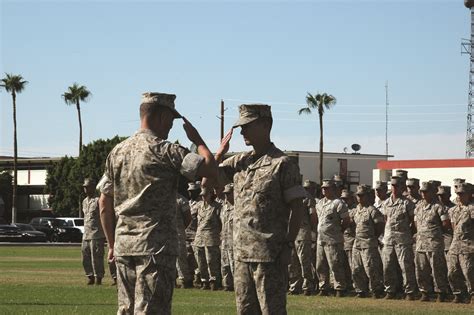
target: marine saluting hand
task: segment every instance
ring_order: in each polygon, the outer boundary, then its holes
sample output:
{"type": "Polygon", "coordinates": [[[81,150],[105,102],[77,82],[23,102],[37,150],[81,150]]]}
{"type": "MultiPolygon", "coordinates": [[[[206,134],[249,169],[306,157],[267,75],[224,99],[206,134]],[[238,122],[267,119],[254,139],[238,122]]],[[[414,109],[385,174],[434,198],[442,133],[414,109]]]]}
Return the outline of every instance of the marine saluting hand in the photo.
{"type": "Polygon", "coordinates": [[[201,137],[199,133],[195,127],[184,117],[182,117],[183,121],[184,121],[183,128],[184,129],[189,140],[195,144],[195,145],[199,145],[204,144],[204,142],[201,137]]]}
{"type": "Polygon", "coordinates": [[[232,139],[233,129],[232,127],[226,134],[222,140],[219,148],[216,153],[215,158],[217,162],[221,162],[221,161],[224,156],[228,151],[230,146],[230,140],[232,139]]]}

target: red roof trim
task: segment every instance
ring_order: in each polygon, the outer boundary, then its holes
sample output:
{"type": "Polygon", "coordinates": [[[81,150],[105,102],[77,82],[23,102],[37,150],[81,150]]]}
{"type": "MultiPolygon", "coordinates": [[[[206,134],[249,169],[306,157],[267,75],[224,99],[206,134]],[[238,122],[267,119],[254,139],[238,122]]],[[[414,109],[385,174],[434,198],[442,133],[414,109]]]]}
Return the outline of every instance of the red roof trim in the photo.
{"type": "Polygon", "coordinates": [[[377,168],[383,170],[401,169],[420,168],[444,168],[467,167],[474,167],[474,159],[448,159],[446,160],[403,160],[393,161],[395,160],[387,161],[383,160],[377,162],[377,168]]]}

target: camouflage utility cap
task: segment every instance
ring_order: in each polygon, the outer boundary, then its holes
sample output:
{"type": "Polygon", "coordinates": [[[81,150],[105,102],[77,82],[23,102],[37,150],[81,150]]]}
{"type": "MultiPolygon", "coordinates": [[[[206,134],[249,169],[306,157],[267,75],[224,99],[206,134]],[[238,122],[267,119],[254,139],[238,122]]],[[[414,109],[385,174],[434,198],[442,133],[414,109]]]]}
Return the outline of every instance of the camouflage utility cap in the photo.
{"type": "Polygon", "coordinates": [[[170,109],[174,114],[175,118],[182,118],[182,117],[175,108],[175,104],[174,102],[176,98],[176,95],[172,94],[159,93],[155,92],[146,92],[142,94],[142,97],[141,104],[157,104],[155,105],[166,107],[170,109]]]}
{"type": "Polygon", "coordinates": [[[341,198],[350,198],[353,194],[352,192],[346,189],[342,190],[341,194],[341,198]]]}
{"type": "Polygon", "coordinates": [[[441,181],[435,180],[429,180],[430,183],[435,187],[436,187],[436,190],[440,185],[441,187],[441,181]]]}
{"type": "Polygon", "coordinates": [[[398,176],[392,176],[390,182],[392,186],[399,186],[401,185],[405,182],[402,177],[398,176]]]}
{"type": "Polygon", "coordinates": [[[357,188],[356,194],[358,195],[362,195],[367,194],[370,192],[370,188],[368,186],[364,185],[359,185],[357,188]]]}
{"type": "Polygon", "coordinates": [[[455,187],[455,191],[457,194],[464,193],[471,193],[472,191],[472,185],[468,183],[460,183],[455,187]]]}
{"type": "Polygon", "coordinates": [[[239,106],[239,118],[232,128],[234,128],[245,125],[254,121],[260,118],[268,117],[266,118],[272,118],[271,111],[271,106],[263,104],[244,104],[239,106]]]}
{"type": "Polygon", "coordinates": [[[437,194],[440,195],[445,195],[443,194],[451,195],[451,187],[449,186],[440,186],[438,189],[438,190],[437,194]]]}
{"type": "Polygon", "coordinates": [[[456,178],[453,180],[454,184],[455,187],[460,184],[465,183],[466,180],[464,179],[458,178],[456,178]]]}
{"type": "Polygon", "coordinates": [[[84,182],[82,186],[84,187],[95,186],[96,184],[94,180],[90,178],[86,178],[85,177],[84,182]]]}
{"type": "Polygon", "coordinates": [[[335,187],[335,183],[334,181],[330,179],[326,179],[325,181],[324,179],[321,187],[324,188],[335,187]]]}
{"type": "Polygon", "coordinates": [[[406,179],[407,179],[408,175],[408,171],[404,170],[396,170],[396,176],[406,179]]]}
{"type": "Polygon", "coordinates": [[[379,181],[377,181],[375,187],[376,190],[386,190],[388,189],[387,184],[387,182],[379,181]]]}
{"type": "Polygon", "coordinates": [[[411,178],[406,180],[406,186],[419,186],[419,179],[417,178],[411,178]]]}
{"type": "Polygon", "coordinates": [[[422,182],[420,189],[420,191],[424,191],[426,192],[430,191],[434,191],[434,187],[432,183],[428,182],[422,182]]]}
{"type": "Polygon", "coordinates": [[[303,183],[303,187],[305,188],[316,187],[316,183],[313,181],[309,180],[305,180],[303,183]]]}

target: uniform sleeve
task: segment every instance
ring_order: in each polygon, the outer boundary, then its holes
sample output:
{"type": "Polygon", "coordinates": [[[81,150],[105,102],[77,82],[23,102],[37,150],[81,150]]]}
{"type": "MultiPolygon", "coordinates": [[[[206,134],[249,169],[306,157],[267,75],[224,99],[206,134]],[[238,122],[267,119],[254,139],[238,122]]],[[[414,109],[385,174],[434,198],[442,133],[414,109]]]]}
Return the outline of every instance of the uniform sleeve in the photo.
{"type": "Polygon", "coordinates": [[[181,173],[185,177],[189,180],[194,180],[196,177],[197,171],[199,167],[204,160],[204,158],[198,154],[192,153],[186,148],[179,145],[175,144],[168,143],[164,149],[164,153],[167,159],[173,167],[181,173]]]}
{"type": "Polygon", "coordinates": [[[282,190],[284,199],[286,203],[290,203],[292,200],[306,197],[306,192],[301,184],[301,180],[300,173],[298,165],[289,159],[287,159],[282,162],[280,169],[280,186],[282,190]]]}
{"type": "Polygon", "coordinates": [[[233,177],[236,171],[237,163],[242,157],[241,155],[235,155],[231,157],[230,157],[225,160],[219,165],[218,172],[218,182],[219,186],[224,186],[229,183],[233,182],[233,177]]]}
{"type": "Polygon", "coordinates": [[[408,200],[407,199],[406,208],[407,212],[409,216],[414,216],[415,210],[415,204],[412,202],[408,200]]]}
{"type": "Polygon", "coordinates": [[[345,219],[345,218],[349,217],[349,213],[348,208],[345,202],[343,202],[340,200],[338,200],[337,212],[339,215],[341,219],[345,219]]]}
{"type": "Polygon", "coordinates": [[[371,210],[371,216],[374,223],[379,224],[377,223],[382,223],[384,222],[384,218],[381,212],[374,207],[371,210]]]}
{"type": "Polygon", "coordinates": [[[443,206],[438,204],[437,207],[437,212],[441,220],[441,221],[445,221],[449,219],[449,217],[448,213],[447,208],[443,206]]]}
{"type": "Polygon", "coordinates": [[[190,206],[188,201],[183,198],[179,198],[179,203],[180,209],[183,214],[189,211],[190,213],[190,206]]]}
{"type": "Polygon", "coordinates": [[[114,180],[113,174],[112,151],[108,156],[106,161],[104,174],[103,175],[96,187],[102,194],[113,197],[114,193],[114,185],[113,178],[114,180]]]}

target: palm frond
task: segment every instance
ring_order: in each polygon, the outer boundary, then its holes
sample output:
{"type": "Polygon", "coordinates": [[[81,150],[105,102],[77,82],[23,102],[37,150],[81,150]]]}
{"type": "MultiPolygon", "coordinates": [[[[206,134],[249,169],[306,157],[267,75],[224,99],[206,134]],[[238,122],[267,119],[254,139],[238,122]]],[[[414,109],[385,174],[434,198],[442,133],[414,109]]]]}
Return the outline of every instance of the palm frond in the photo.
{"type": "Polygon", "coordinates": [[[73,83],[73,85],[69,86],[68,89],[62,96],[63,99],[67,105],[74,105],[78,103],[79,102],[86,102],[90,99],[91,95],[91,93],[87,88],[86,86],[82,86],[77,83],[73,83]]]}
{"type": "Polygon", "coordinates": [[[309,107],[306,107],[299,109],[298,112],[299,115],[304,114],[311,114],[311,109],[309,107]]]}
{"type": "Polygon", "coordinates": [[[21,75],[17,75],[5,73],[6,77],[1,79],[2,83],[0,86],[4,88],[7,92],[11,92],[20,93],[24,90],[25,86],[28,82],[29,81],[24,80],[22,76],[21,75]]]}

